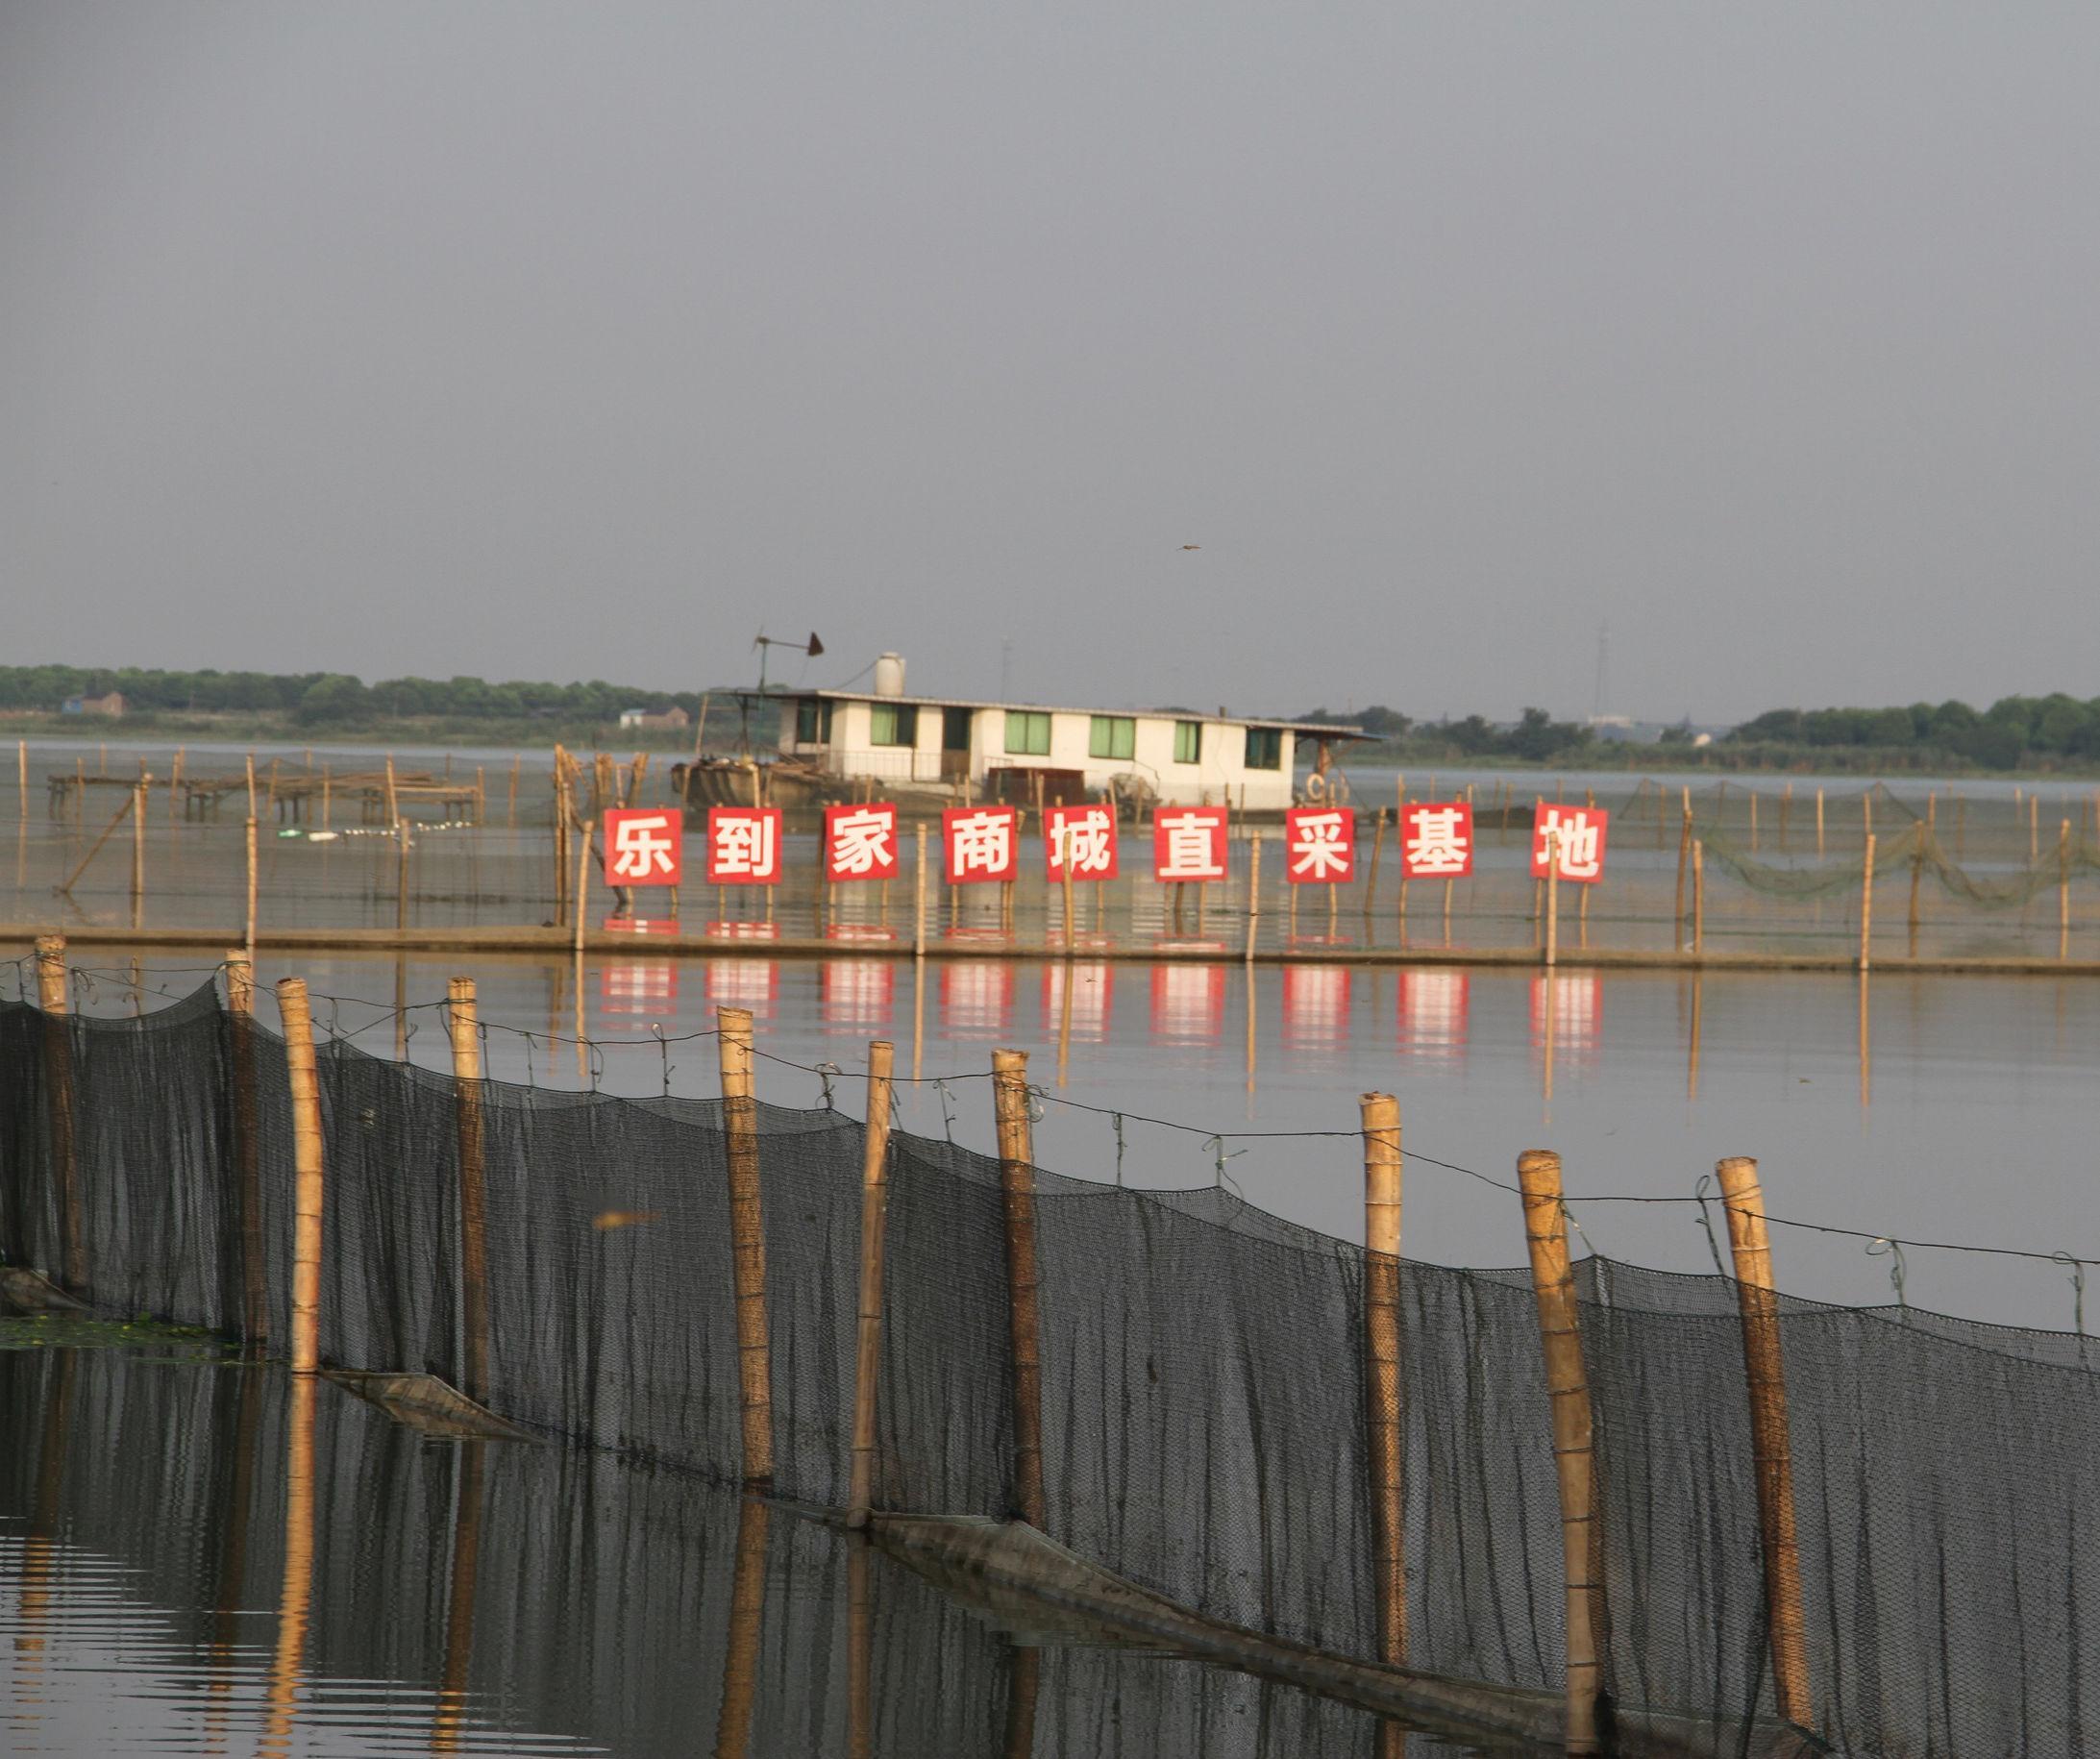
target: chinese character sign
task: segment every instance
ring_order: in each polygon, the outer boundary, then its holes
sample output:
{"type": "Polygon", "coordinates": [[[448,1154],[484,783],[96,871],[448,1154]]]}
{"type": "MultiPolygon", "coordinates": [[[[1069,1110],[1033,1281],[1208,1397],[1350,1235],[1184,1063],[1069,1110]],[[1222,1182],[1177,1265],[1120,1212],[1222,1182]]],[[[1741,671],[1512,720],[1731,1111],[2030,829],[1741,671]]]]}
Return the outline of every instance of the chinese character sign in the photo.
{"type": "Polygon", "coordinates": [[[943,813],[943,833],[947,880],[950,884],[1008,881],[1018,878],[1018,811],[1012,806],[993,806],[947,809],[943,813]]]}
{"type": "Polygon", "coordinates": [[[1532,878],[1543,879],[1547,876],[1547,838],[1551,834],[1556,847],[1558,875],[1561,880],[1587,883],[1600,880],[1604,866],[1609,812],[1604,808],[1548,805],[1541,802],[1536,809],[1531,866],[1532,878]]]}
{"type": "Polygon", "coordinates": [[[781,877],[781,809],[777,807],[713,807],[708,814],[705,880],[711,884],[777,884],[781,877]]]}
{"type": "Polygon", "coordinates": [[[620,888],[646,885],[677,885],[681,881],[682,816],[678,807],[657,809],[606,809],[603,818],[604,879],[608,887],[620,888]]]}
{"type": "Polygon", "coordinates": [[[1226,809],[1223,806],[1160,807],[1154,814],[1154,847],[1155,880],[1163,884],[1223,880],[1226,878],[1226,809]]]}
{"type": "Polygon", "coordinates": [[[829,805],[826,807],[825,871],[827,879],[834,882],[866,880],[888,880],[899,876],[899,849],[896,805],[887,802],[857,805],[829,805]]]}
{"type": "Polygon", "coordinates": [[[1286,811],[1285,850],[1286,879],[1293,883],[1346,883],[1353,876],[1354,818],[1350,810],[1327,808],[1293,808],[1286,811]]]}
{"type": "Polygon", "coordinates": [[[1114,815],[1108,806],[1097,805],[1053,805],[1045,808],[1045,835],[1049,880],[1062,880],[1065,851],[1071,849],[1074,880],[1110,880],[1119,877],[1119,842],[1114,815]]]}
{"type": "Polygon", "coordinates": [[[1410,879],[1455,879],[1471,875],[1474,855],[1471,805],[1462,802],[1445,804],[1419,804],[1402,806],[1400,817],[1400,850],[1403,877],[1410,879]]]}

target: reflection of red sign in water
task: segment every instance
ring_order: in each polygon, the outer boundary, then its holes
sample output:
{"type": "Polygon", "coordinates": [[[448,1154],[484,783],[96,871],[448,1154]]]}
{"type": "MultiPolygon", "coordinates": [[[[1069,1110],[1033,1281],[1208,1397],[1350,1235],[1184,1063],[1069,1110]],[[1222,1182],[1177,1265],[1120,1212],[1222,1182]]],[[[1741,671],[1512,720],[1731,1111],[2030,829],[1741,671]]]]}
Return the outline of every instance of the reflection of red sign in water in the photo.
{"type": "Polygon", "coordinates": [[[600,967],[601,1013],[607,1015],[659,1015],[673,1010],[678,997],[678,966],[671,962],[644,962],[609,961],[600,967]]]}
{"type": "Polygon", "coordinates": [[[1151,967],[1150,995],[1151,1028],[1154,1037],[1171,1042],[1200,1043],[1216,1041],[1222,1029],[1226,989],[1226,971],[1222,965],[1164,961],[1151,967]]]}
{"type": "Polygon", "coordinates": [[[954,1037],[998,1037],[1005,1034],[1013,1002],[1013,968],[1007,960],[944,960],[940,974],[940,1003],[944,1028],[954,1037]]]}
{"type": "Polygon", "coordinates": [[[900,870],[897,807],[888,802],[863,805],[828,805],[825,810],[825,876],[834,883],[865,880],[885,880],[897,878],[900,870]]]}
{"type": "Polygon", "coordinates": [[[1556,847],[1558,871],[1560,880],[1586,883],[1599,881],[1604,869],[1609,812],[1604,808],[1548,805],[1541,802],[1536,809],[1531,866],[1532,878],[1543,879],[1547,875],[1547,837],[1552,835],[1556,847]]]}
{"type": "Polygon", "coordinates": [[[780,935],[779,925],[771,922],[736,919],[705,922],[704,932],[707,938],[770,941],[778,939],[780,935]]]}
{"type": "Polygon", "coordinates": [[[898,931],[878,924],[857,923],[834,923],[824,930],[827,940],[890,943],[898,940],[898,931]]]}
{"type": "Polygon", "coordinates": [[[894,993],[895,962],[885,958],[827,958],[820,970],[820,1002],[823,1020],[827,1027],[857,1028],[878,1027],[889,1022],[894,993]]]}
{"type": "Polygon", "coordinates": [[[1398,1040],[1401,1050],[1433,1056],[1450,1056],[1463,1053],[1468,1037],[1470,1003],[1470,974],[1458,968],[1413,968],[1398,973],[1397,1010],[1398,1040]]]}
{"type": "Polygon", "coordinates": [[[1055,1037],[1062,1029],[1066,983],[1072,985],[1071,1031],[1073,1038],[1091,1043],[1107,1042],[1113,1003],[1113,967],[1106,963],[1079,963],[1057,961],[1044,966],[1042,999],[1045,1036],[1055,1037]]]}
{"type": "Polygon", "coordinates": [[[1286,811],[1285,878],[1292,883],[1346,883],[1353,877],[1354,813],[1340,808],[1293,808],[1286,811]]]}
{"type": "Polygon", "coordinates": [[[970,808],[950,808],[943,811],[943,839],[947,880],[950,884],[1006,881],[1018,878],[1018,810],[1012,806],[998,805],[970,808]]]}
{"type": "Polygon", "coordinates": [[[1532,1032],[1535,1045],[1544,1045],[1549,1021],[1557,1049],[1577,1050],[1595,1044],[1601,1022],[1602,979],[1597,973],[1542,974],[1533,978],[1531,989],[1532,1032]]]}
{"type": "Polygon", "coordinates": [[[678,807],[650,809],[611,808],[603,814],[604,882],[613,888],[679,884],[681,872],[682,816],[678,807]]]}
{"type": "Polygon", "coordinates": [[[1409,879],[1454,879],[1472,874],[1474,842],[1471,805],[1465,802],[1447,803],[1420,803],[1403,806],[1400,811],[1399,845],[1403,876],[1409,879]]]}
{"type": "Polygon", "coordinates": [[[650,919],[617,916],[603,919],[602,927],[605,931],[630,933],[639,935],[670,936],[678,934],[679,923],[674,919],[650,919]]]}
{"type": "Polygon", "coordinates": [[[776,807],[713,807],[709,809],[706,838],[706,881],[713,884],[777,884],[781,877],[781,846],[782,809],[776,807]]]}
{"type": "Polygon", "coordinates": [[[1221,806],[1176,806],[1157,808],[1154,818],[1154,879],[1162,884],[1224,880],[1227,873],[1226,807],[1221,806]]]}
{"type": "Polygon", "coordinates": [[[1099,805],[1053,805],[1045,807],[1045,838],[1048,878],[1061,882],[1064,852],[1069,845],[1073,853],[1073,880],[1109,881],[1119,877],[1119,839],[1115,816],[1108,806],[1099,805]]]}
{"type": "Polygon", "coordinates": [[[1348,1034],[1351,974],[1348,965],[1337,964],[1287,964],[1283,969],[1283,1042],[1292,1045],[1327,1045],[1343,1042],[1348,1034]]]}
{"type": "Polygon", "coordinates": [[[756,1014],[770,1015],[778,995],[778,964],[775,959],[725,958],[710,960],[706,968],[706,994],[710,1004],[743,1007],[756,1014]]]}

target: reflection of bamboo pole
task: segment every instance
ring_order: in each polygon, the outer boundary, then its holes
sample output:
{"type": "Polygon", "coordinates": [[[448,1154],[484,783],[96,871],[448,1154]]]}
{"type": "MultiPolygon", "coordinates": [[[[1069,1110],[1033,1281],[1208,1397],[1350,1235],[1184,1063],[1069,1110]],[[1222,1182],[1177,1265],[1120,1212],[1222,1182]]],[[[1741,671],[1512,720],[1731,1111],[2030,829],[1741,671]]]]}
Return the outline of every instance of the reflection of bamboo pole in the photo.
{"type": "Polygon", "coordinates": [[[1860,1078],[1860,1099],[1862,1107],[1865,1108],[1870,1102],[1869,983],[1867,973],[1862,971],[1859,988],[1858,1008],[1858,1055],[1860,1078]]]}
{"type": "Polygon", "coordinates": [[[234,1133],[243,1267],[242,1340],[250,1353],[259,1352],[268,1340],[268,1311],[259,1162],[259,1141],[255,1076],[253,967],[242,949],[232,949],[226,954],[234,1133]]]}
{"type": "Polygon", "coordinates": [[[1806,1730],[1814,1726],[1805,1629],[1781,1330],[1757,1160],[1734,1156],[1718,1162],[1717,1172],[1725,1202],[1742,1332],[1773,1673],[1782,1716],[1806,1730]]]}
{"type": "Polygon", "coordinates": [[[1040,1683],[1041,1648],[1023,1646],[1009,1641],[1008,1692],[1002,1759],[1032,1759],[1035,1748],[1035,1732],[1040,1683]]]}
{"type": "Polygon", "coordinates": [[[1520,1153],[1518,1163],[1531,1269],[1549,1395],[1564,1547],[1566,1661],[1566,1752],[1588,1755],[1599,1751],[1596,1712],[1601,1678],[1596,1635],[1602,1622],[1602,1583],[1593,1575],[1594,1509],[1593,1416],[1581,1350],[1558,1153],[1536,1150],[1520,1153]]]}
{"type": "Polygon", "coordinates": [[[865,1543],[852,1543],[848,1549],[848,1759],[874,1759],[873,1670],[873,1598],[870,1548],[865,1543]]]}
{"type": "Polygon", "coordinates": [[[238,1672],[235,1660],[246,1611],[247,1543],[252,1512],[257,1448],[262,1394],[257,1375],[234,1376],[236,1413],[226,1500],[219,1514],[219,1556],[214,1597],[209,1693],[211,1700],[205,1722],[203,1746],[206,1752],[223,1752],[226,1703],[234,1693],[238,1672]]]}
{"type": "Polygon", "coordinates": [[[475,1630],[485,1443],[466,1439],[457,1445],[452,1551],[444,1655],[431,1745],[434,1753],[457,1752],[469,1685],[475,1630]]]}
{"type": "Polygon", "coordinates": [[[291,1312],[290,1365],[295,1375],[310,1375],[318,1368],[319,1293],[322,1247],[324,1161],[320,1105],[308,992],[304,980],[285,977],[276,984],[284,1040],[292,1115],[295,1170],[291,1312]]]}
{"type": "Polygon", "coordinates": [[[86,1234],[78,1160],[72,1032],[67,1019],[68,1003],[64,938],[45,935],[36,941],[39,1006],[42,1013],[49,1136],[58,1197],[62,1275],[66,1291],[77,1296],[86,1293],[87,1277],[86,1234]]]}
{"type": "Polygon", "coordinates": [[[1401,1121],[1396,1097],[1369,1092],[1359,1100],[1364,1152],[1366,1227],[1365,1287],[1367,1419],[1369,1427],[1374,1591],[1379,1661],[1403,1662],[1408,1647],[1402,1481],[1402,1430],[1399,1350],[1399,1262],[1402,1193],[1401,1121]]]}
{"type": "Polygon", "coordinates": [[[1692,977],[1691,1025],[1689,1039],[1688,1071],[1688,1100],[1697,1099],[1701,1042],[1703,1006],[1703,971],[1694,966],[1692,977]]]}
{"type": "Polygon", "coordinates": [[[314,1549],[314,1421],[317,1386],[312,1375],[294,1376],[288,1397],[284,1561],[278,1620],[278,1639],[266,1693],[269,1710],[259,1752],[271,1756],[289,1753],[310,1605],[314,1549]]]}
{"type": "Polygon", "coordinates": [[[1012,1372],[1014,1456],[1013,1469],[1014,1505],[1021,1519],[1040,1528],[1046,1520],[1042,1452],[1040,1349],[1033,1164],[1025,1052],[1000,1050],[993,1056],[995,1103],[1003,1202],[1012,1372]]]}
{"type": "Polygon", "coordinates": [[[488,1398],[489,1320],[487,1303],[482,1067],[475,981],[470,978],[457,976],[450,980],[448,1014],[456,1090],[455,1103],[458,1158],[459,1251],[462,1325],[462,1391],[473,1400],[485,1403],[488,1398]]]}
{"type": "Polygon", "coordinates": [[[864,1526],[874,1499],[877,1441],[877,1389],[879,1368],[889,1141],[894,1047],[886,1040],[870,1042],[863,1153],[862,1211],[852,1468],[848,1525],[864,1526]]]}
{"type": "Polygon", "coordinates": [[[69,895],[73,886],[120,824],[132,813],[136,803],[136,795],[128,795],[93,844],[82,857],[58,890],[62,895],[69,895]]]}
{"type": "Polygon", "coordinates": [[[714,1759],[747,1759],[753,1724],[765,1594],[766,1561],[770,1511],[765,1502],[748,1497],[740,1504],[730,1596],[724,1676],[713,1752],[714,1759]]]}
{"type": "Polygon", "coordinates": [[[743,1477],[747,1484],[765,1484],[772,1475],[772,1432],[770,1350],[766,1306],[766,1261],[754,1070],[753,1018],[749,1010],[718,1008],[718,1044],[730,1202],[733,1276],[737,1318],[742,1416],[743,1477]]]}

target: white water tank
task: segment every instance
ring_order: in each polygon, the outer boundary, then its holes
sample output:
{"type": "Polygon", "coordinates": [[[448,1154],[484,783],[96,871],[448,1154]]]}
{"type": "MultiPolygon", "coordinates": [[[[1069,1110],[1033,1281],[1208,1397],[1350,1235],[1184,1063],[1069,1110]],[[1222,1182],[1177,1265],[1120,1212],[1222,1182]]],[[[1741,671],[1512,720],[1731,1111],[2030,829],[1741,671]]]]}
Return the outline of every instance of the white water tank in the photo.
{"type": "Polygon", "coordinates": [[[885,652],[879,656],[875,665],[873,689],[876,695],[880,697],[901,698],[905,692],[905,662],[902,657],[893,652],[885,652]]]}

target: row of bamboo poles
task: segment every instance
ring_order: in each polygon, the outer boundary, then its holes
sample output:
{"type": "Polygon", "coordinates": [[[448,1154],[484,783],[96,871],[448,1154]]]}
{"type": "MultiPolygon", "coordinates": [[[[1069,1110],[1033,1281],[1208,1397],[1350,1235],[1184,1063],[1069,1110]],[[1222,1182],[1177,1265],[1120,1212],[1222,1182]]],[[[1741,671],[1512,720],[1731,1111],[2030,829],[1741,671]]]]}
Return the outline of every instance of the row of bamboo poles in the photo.
{"type": "MultiPolygon", "coordinates": [[[[1595,1752],[1607,1616],[1590,1406],[1558,1153],[1539,1149],[1519,1155],[1517,1168],[1549,1400],[1564,1546],[1568,1751],[1595,1752]]],[[[1736,1269],[1776,1691],[1783,1715],[1813,1729],[1778,1308],[1757,1162],[1739,1156],[1717,1164],[1736,1269]]],[[[1403,1153],[1398,1101],[1375,1092],[1359,1101],[1365,1188],[1364,1370],[1379,1661],[1407,1663],[1400,1272],[1403,1153]]],[[[753,1016],[722,1007],[717,1016],[741,1405],[742,1478],[755,1492],[769,1487],[774,1470],[763,1176],[756,1108],[753,1016]]],[[[993,1090],[1002,1206],[1012,1373],[1013,1512],[1039,1529],[1046,1521],[1034,1170],[1026,1053],[994,1052],[993,1090]]],[[[879,1039],[869,1044],[848,1525],[865,1527],[874,1506],[894,1046],[879,1039]]],[[[295,1377],[318,1372],[324,1150],[309,1004],[304,980],[286,977],[276,985],[286,1052],[295,1159],[289,1361],[295,1377]]],[[[474,982],[454,978],[447,1009],[456,1085],[463,1393],[480,1403],[490,1397],[482,1065],[474,982]]],[[[81,1300],[92,1294],[77,1154],[63,940],[37,942],[63,1287],[81,1300]]],[[[246,958],[229,954],[229,1003],[235,1032],[233,1108],[243,1258],[244,1325],[252,1349],[268,1344],[252,1046],[254,983],[246,958]]]]}

